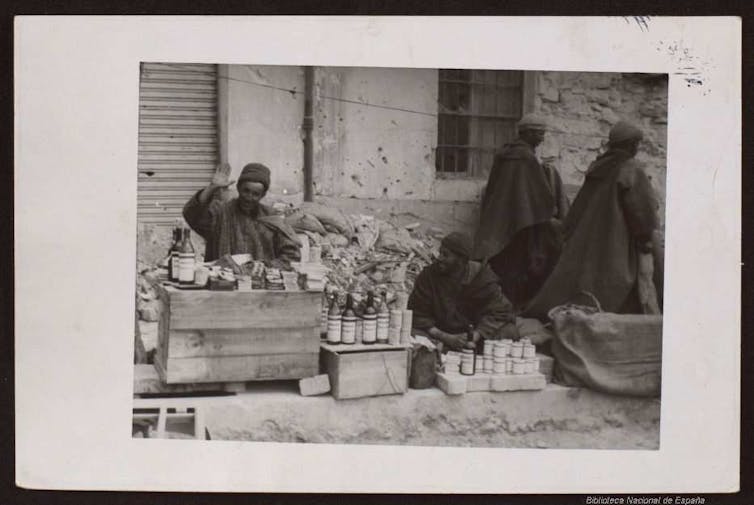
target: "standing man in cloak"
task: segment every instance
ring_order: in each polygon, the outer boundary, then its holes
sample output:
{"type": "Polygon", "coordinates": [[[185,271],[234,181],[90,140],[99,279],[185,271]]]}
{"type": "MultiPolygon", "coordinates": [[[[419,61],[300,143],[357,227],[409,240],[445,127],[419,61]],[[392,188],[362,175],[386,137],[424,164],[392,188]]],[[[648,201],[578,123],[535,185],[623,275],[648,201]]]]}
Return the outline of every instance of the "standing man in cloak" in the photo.
{"type": "Polygon", "coordinates": [[[266,194],[270,184],[270,171],[265,165],[258,163],[249,163],[243,168],[237,183],[238,197],[224,203],[215,197],[216,193],[232,184],[230,177],[230,167],[227,163],[218,167],[209,185],[197,192],[184,206],[183,215],[189,226],[206,240],[205,261],[213,261],[225,255],[249,253],[256,260],[264,261],[274,266],[284,266],[291,261],[298,261],[300,257],[299,246],[293,230],[285,223],[283,219],[260,201],[266,194]]]}
{"type": "Polygon", "coordinates": [[[473,343],[478,345],[483,340],[507,338],[519,339],[511,303],[503,296],[495,273],[485,264],[469,260],[470,250],[470,238],[462,233],[454,232],[442,239],[438,259],[423,269],[417,278],[407,306],[413,311],[413,327],[415,334],[426,335],[450,349],[459,350],[473,343]],[[471,342],[467,337],[469,325],[473,327],[473,337],[471,342]]]}
{"type": "Polygon", "coordinates": [[[518,123],[519,138],[507,145],[495,158],[481,203],[480,221],[472,257],[488,260],[491,267],[498,276],[504,293],[517,309],[525,305],[540,288],[556,263],[561,247],[560,221],[564,218],[568,210],[568,201],[564,194],[560,176],[554,168],[540,163],[535,154],[535,148],[543,142],[547,124],[541,117],[528,113],[518,123]]]}
{"type": "Polygon", "coordinates": [[[592,163],[586,173],[585,180],[564,223],[565,245],[558,264],[540,291],[525,310],[525,316],[546,319],[549,310],[561,304],[589,301],[582,298],[584,290],[597,298],[604,311],[616,313],[660,313],[652,280],[653,256],[653,239],[658,226],[658,200],[642,165],[635,159],[643,134],[637,127],[625,122],[619,122],[610,130],[607,150],[592,163]]]}

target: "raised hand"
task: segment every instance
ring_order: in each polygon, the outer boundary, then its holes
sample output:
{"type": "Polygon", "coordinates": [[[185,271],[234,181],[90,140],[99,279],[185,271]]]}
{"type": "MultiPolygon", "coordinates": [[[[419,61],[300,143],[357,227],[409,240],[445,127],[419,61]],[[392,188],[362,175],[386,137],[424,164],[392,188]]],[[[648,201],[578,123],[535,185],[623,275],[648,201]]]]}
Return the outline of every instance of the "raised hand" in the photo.
{"type": "Polygon", "coordinates": [[[217,166],[215,173],[214,173],[212,178],[211,185],[219,187],[226,187],[233,183],[230,179],[231,168],[228,163],[223,163],[217,166]]]}

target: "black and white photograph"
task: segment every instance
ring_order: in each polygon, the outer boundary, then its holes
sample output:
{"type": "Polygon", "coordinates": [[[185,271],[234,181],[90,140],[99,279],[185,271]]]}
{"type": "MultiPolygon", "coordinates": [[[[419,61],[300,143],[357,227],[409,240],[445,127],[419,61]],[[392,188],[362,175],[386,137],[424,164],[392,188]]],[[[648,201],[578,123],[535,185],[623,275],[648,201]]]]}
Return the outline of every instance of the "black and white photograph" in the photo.
{"type": "Polygon", "coordinates": [[[668,82],[667,74],[501,70],[238,65],[144,62],[140,66],[138,144],[137,319],[134,344],[134,436],[279,442],[585,449],[657,449],[660,444],[664,216],[668,82]]]}
{"type": "Polygon", "coordinates": [[[234,493],[527,494],[620,492],[630,494],[735,492],[740,486],[741,264],[741,22],[737,18],[619,16],[589,17],[165,16],[18,16],[14,33],[14,375],[16,485],[28,489],[234,493]]]}

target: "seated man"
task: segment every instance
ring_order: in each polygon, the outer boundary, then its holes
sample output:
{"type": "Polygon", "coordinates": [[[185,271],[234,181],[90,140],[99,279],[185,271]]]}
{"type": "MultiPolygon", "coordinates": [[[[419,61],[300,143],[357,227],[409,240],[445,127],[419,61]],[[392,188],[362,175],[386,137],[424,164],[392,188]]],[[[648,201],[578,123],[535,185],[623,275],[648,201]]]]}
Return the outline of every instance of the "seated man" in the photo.
{"type": "Polygon", "coordinates": [[[467,333],[469,325],[473,326],[473,339],[476,344],[482,339],[518,338],[512,306],[502,293],[497,276],[486,264],[469,260],[471,241],[465,234],[455,232],[442,239],[438,260],[423,269],[416,281],[407,306],[413,311],[413,328],[416,334],[426,335],[454,350],[460,350],[468,344],[467,333]]]}
{"type": "Polygon", "coordinates": [[[299,246],[294,232],[284,221],[282,216],[274,215],[272,210],[259,202],[266,194],[270,184],[270,170],[262,164],[249,163],[243,169],[237,183],[238,197],[223,203],[214,197],[217,191],[230,185],[230,167],[227,163],[218,167],[209,185],[196,193],[184,206],[183,215],[189,226],[206,240],[205,261],[213,261],[225,255],[248,253],[256,260],[265,261],[277,266],[283,266],[292,261],[298,261],[300,257],[299,246]]]}

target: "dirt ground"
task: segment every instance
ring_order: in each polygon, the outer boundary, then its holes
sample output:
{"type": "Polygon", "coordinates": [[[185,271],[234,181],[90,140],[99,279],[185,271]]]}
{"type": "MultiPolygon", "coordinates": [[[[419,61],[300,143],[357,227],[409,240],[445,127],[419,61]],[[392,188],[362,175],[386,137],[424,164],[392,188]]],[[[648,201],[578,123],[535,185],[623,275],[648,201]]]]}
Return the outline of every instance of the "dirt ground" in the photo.
{"type": "Polygon", "coordinates": [[[436,446],[531,448],[646,449],[659,449],[660,405],[658,400],[618,398],[583,391],[549,387],[547,392],[486,393],[468,393],[457,398],[431,394],[409,395],[341,401],[302,402],[311,404],[304,411],[293,405],[257,405],[252,410],[240,403],[207,413],[207,426],[213,439],[310,443],[335,443],[436,446]]]}

